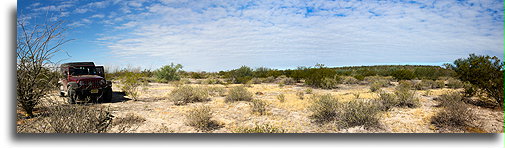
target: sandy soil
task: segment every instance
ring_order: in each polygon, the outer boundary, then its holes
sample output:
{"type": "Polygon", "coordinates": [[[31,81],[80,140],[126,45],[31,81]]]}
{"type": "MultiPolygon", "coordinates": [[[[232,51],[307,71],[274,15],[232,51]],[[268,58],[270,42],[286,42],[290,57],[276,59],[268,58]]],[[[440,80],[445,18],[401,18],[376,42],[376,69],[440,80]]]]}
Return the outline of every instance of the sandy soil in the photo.
{"type": "MultiPolygon", "coordinates": [[[[442,132],[430,123],[431,117],[437,113],[440,109],[436,107],[437,103],[434,98],[449,91],[462,91],[449,89],[436,89],[416,91],[416,95],[420,98],[421,106],[417,108],[395,108],[380,114],[380,122],[381,128],[373,129],[366,129],[362,127],[353,127],[346,129],[338,129],[333,124],[319,125],[314,123],[307,117],[312,113],[306,109],[312,103],[310,98],[312,94],[320,94],[330,93],[335,96],[341,101],[349,101],[356,98],[357,93],[362,99],[376,99],[378,95],[369,91],[369,85],[341,85],[340,88],[331,90],[313,89],[313,93],[304,95],[304,100],[299,99],[296,92],[303,92],[308,88],[301,84],[293,85],[288,85],[281,87],[277,84],[254,84],[247,89],[254,94],[254,98],[263,100],[268,103],[266,116],[252,113],[249,102],[242,101],[230,103],[226,103],[223,96],[211,97],[210,101],[194,103],[178,106],[169,100],[169,94],[176,87],[170,84],[156,83],[150,83],[135,101],[122,94],[115,83],[113,89],[114,93],[112,102],[99,104],[110,108],[116,118],[123,117],[132,113],[146,119],[143,123],[127,131],[135,133],[190,133],[203,132],[185,124],[185,113],[194,106],[203,104],[212,108],[213,119],[222,127],[207,132],[218,133],[228,133],[236,131],[240,127],[251,127],[257,124],[267,123],[285,130],[290,133],[317,133],[334,132],[349,133],[373,132],[388,133],[433,133],[442,132]],[[286,101],[281,102],[275,98],[281,93],[285,95],[286,101]]],[[[503,132],[503,111],[488,109],[470,105],[469,109],[473,111],[476,115],[473,125],[466,130],[451,132],[484,132],[499,133],[503,132]]],[[[228,88],[235,85],[217,85],[205,85],[206,86],[228,88]]],[[[394,87],[382,88],[386,91],[393,91],[394,87]]],[[[110,132],[119,132],[116,126],[110,132]]],[[[60,97],[59,100],[63,101],[65,99],[60,97]]],[[[193,85],[202,85],[204,84],[189,84],[193,85]]]]}

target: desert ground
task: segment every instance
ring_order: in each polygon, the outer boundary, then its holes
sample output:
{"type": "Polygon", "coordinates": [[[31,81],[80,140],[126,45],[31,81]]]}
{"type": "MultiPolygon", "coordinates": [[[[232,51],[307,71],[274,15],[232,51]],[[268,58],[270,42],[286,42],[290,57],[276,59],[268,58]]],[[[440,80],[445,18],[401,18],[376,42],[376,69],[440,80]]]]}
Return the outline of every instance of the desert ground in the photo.
{"type": "MultiPolygon", "coordinates": [[[[120,92],[118,81],[113,84],[113,100],[109,103],[95,104],[108,108],[116,119],[133,115],[144,120],[132,126],[123,127],[113,126],[109,132],[115,133],[119,132],[124,133],[197,133],[201,132],[210,133],[234,133],[240,128],[267,124],[282,129],[287,133],[429,133],[452,132],[503,133],[503,111],[470,105],[468,109],[475,114],[475,119],[471,119],[471,125],[462,130],[444,131],[434,126],[430,120],[440,109],[435,106],[439,103],[434,99],[445,93],[453,91],[462,91],[462,89],[455,89],[443,88],[439,89],[417,90],[414,95],[419,98],[421,105],[415,108],[395,107],[385,112],[380,113],[380,126],[376,128],[366,128],[359,126],[342,129],[337,128],[334,124],[316,124],[309,117],[311,113],[308,107],[312,101],[312,95],[319,94],[330,94],[336,97],[341,103],[355,99],[377,99],[379,94],[370,91],[369,85],[351,84],[341,84],[335,89],[322,89],[310,88],[300,83],[282,86],[274,83],[251,84],[247,89],[254,94],[253,98],[262,100],[267,103],[266,114],[260,115],[251,111],[251,103],[246,101],[225,102],[226,93],[218,95],[212,95],[208,101],[176,105],[170,99],[170,93],[177,85],[164,83],[148,83],[137,99],[132,99],[120,92]],[[185,116],[190,109],[200,105],[210,106],[212,114],[212,119],[219,125],[214,130],[202,131],[186,124],[185,116]],[[281,93],[285,95],[285,101],[281,102],[277,97],[281,93]],[[303,99],[299,97],[300,92],[303,92],[303,99]],[[313,89],[307,94],[306,89],[313,89]]],[[[187,85],[207,87],[221,87],[227,90],[237,84],[224,85],[218,84],[207,85],[203,84],[185,84],[187,85]]],[[[383,88],[385,92],[392,92],[397,84],[383,88]]],[[[51,98],[63,103],[67,98],[55,96],[51,98]]]]}

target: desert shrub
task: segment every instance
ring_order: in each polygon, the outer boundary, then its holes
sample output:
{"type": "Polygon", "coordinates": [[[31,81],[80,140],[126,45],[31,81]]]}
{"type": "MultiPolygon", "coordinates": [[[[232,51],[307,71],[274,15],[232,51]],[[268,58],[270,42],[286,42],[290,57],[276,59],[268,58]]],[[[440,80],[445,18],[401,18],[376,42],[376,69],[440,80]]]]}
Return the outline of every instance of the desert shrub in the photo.
{"type": "Polygon", "coordinates": [[[253,77],[253,69],[250,69],[252,68],[245,66],[243,66],[237,69],[231,70],[228,77],[231,78],[231,82],[237,84],[244,84],[250,81],[253,77]]]}
{"type": "Polygon", "coordinates": [[[396,100],[396,96],[393,94],[384,92],[380,92],[378,101],[380,102],[381,106],[381,110],[386,111],[398,105],[398,101],[396,100]]]}
{"type": "Polygon", "coordinates": [[[220,80],[216,78],[208,78],[204,80],[200,83],[205,84],[220,84],[224,83],[220,80]]]}
{"type": "Polygon", "coordinates": [[[464,90],[464,93],[465,97],[471,97],[475,95],[478,92],[478,88],[470,83],[469,82],[465,82],[463,86],[464,90]]]}
{"type": "Polygon", "coordinates": [[[226,91],[227,90],[223,87],[213,86],[215,87],[207,87],[207,90],[210,96],[225,96],[226,91]]]}
{"type": "Polygon", "coordinates": [[[346,76],[342,78],[342,83],[345,84],[358,84],[359,82],[359,80],[353,77],[350,76],[346,76]]]}
{"type": "Polygon", "coordinates": [[[434,84],[433,88],[444,88],[445,86],[445,81],[443,80],[436,80],[434,84]]]}
{"type": "Polygon", "coordinates": [[[287,131],[283,129],[278,127],[273,126],[269,124],[263,124],[259,125],[257,124],[253,127],[241,127],[235,130],[234,132],[237,133],[284,133],[287,131]]]}
{"type": "Polygon", "coordinates": [[[113,125],[117,127],[119,133],[126,133],[130,131],[135,131],[142,123],[146,121],[146,119],[137,115],[136,115],[133,113],[128,113],[125,117],[115,118],[117,119],[113,120],[113,125]]]}
{"type": "Polygon", "coordinates": [[[365,76],[361,75],[357,74],[359,75],[354,75],[353,77],[359,81],[363,81],[365,78],[365,76]]]}
{"type": "Polygon", "coordinates": [[[226,102],[243,101],[248,101],[252,100],[253,96],[253,94],[247,90],[248,89],[243,86],[238,86],[231,88],[228,93],[228,95],[225,99],[226,102]]]}
{"type": "Polygon", "coordinates": [[[187,85],[183,85],[183,86],[178,87],[173,90],[170,95],[171,95],[171,99],[174,103],[176,105],[184,105],[188,103],[199,102],[201,102],[207,100],[209,96],[209,94],[207,90],[203,88],[199,87],[195,87],[187,85]]]}
{"type": "Polygon", "coordinates": [[[391,75],[396,79],[399,80],[410,80],[415,78],[415,75],[413,71],[406,69],[398,69],[400,70],[393,71],[391,75]]]}
{"type": "Polygon", "coordinates": [[[183,66],[180,64],[176,64],[172,63],[169,65],[164,66],[159,69],[154,71],[154,75],[159,79],[161,79],[167,81],[175,81],[180,80],[180,75],[183,66]]]}
{"type": "Polygon", "coordinates": [[[409,87],[405,86],[398,86],[394,92],[398,102],[397,106],[402,107],[407,107],[412,108],[417,107],[420,105],[419,98],[418,99],[415,95],[415,91],[410,90],[409,87]]]}
{"type": "Polygon", "coordinates": [[[305,81],[303,82],[308,85],[314,87],[323,88],[330,88],[337,85],[332,85],[335,84],[339,81],[339,77],[336,75],[336,71],[332,69],[323,67],[322,66],[319,68],[311,68],[305,69],[303,70],[303,74],[305,81]],[[325,83],[327,84],[322,84],[325,83]],[[324,87],[327,86],[329,87],[324,87]]]}
{"type": "Polygon", "coordinates": [[[313,99],[314,100],[312,103],[309,107],[309,109],[312,113],[309,117],[315,121],[317,123],[326,123],[335,120],[337,115],[337,110],[339,106],[338,100],[334,98],[331,94],[327,94],[325,95],[315,95],[313,99]]]}
{"type": "Polygon", "coordinates": [[[296,82],[293,78],[287,77],[283,75],[282,75],[278,77],[276,81],[277,81],[278,84],[288,85],[292,85],[296,83],[296,82]]]}
{"type": "Polygon", "coordinates": [[[463,82],[460,81],[460,80],[452,78],[449,78],[447,81],[447,87],[452,88],[462,88],[464,86],[463,82]]]}
{"type": "Polygon", "coordinates": [[[413,85],[412,81],[404,80],[400,81],[399,80],[399,85],[395,88],[408,89],[410,89],[408,90],[412,89],[412,88],[414,84],[413,85]]]}
{"type": "Polygon", "coordinates": [[[259,78],[253,78],[249,81],[253,84],[261,84],[262,82],[263,81],[259,78]]]}
{"type": "Polygon", "coordinates": [[[438,105],[445,108],[439,112],[434,116],[431,118],[431,122],[437,126],[437,127],[446,128],[461,128],[467,126],[472,119],[473,117],[472,111],[468,110],[468,106],[462,101],[462,97],[459,93],[455,92],[447,94],[445,94],[440,97],[439,102],[440,100],[440,105],[438,105]]]}
{"type": "Polygon", "coordinates": [[[60,106],[50,107],[47,114],[45,116],[41,116],[36,119],[37,123],[24,123],[26,124],[18,128],[18,132],[43,133],[105,133],[110,130],[113,119],[112,115],[108,108],[106,108],[95,106],[69,105],[62,105],[60,106]]]}
{"type": "Polygon", "coordinates": [[[209,131],[215,129],[219,126],[215,121],[211,120],[212,116],[211,108],[207,106],[200,105],[191,109],[185,114],[186,120],[186,124],[195,128],[202,131],[209,131]]]}
{"type": "Polygon", "coordinates": [[[438,99],[440,103],[438,106],[446,107],[451,106],[451,105],[456,103],[464,101],[463,100],[463,98],[461,94],[457,92],[452,92],[441,95],[438,99]]]}
{"type": "Polygon", "coordinates": [[[253,113],[257,113],[261,115],[264,115],[266,112],[266,107],[267,105],[265,101],[258,99],[252,99],[251,101],[252,111],[253,113]]]}
{"type": "Polygon", "coordinates": [[[262,83],[271,83],[275,82],[275,77],[271,76],[264,78],[261,79],[262,83]]]}
{"type": "Polygon", "coordinates": [[[370,91],[372,92],[376,92],[380,90],[382,86],[381,84],[377,82],[373,82],[370,86],[370,91]]]}
{"type": "Polygon", "coordinates": [[[305,99],[304,98],[304,93],[302,91],[298,91],[296,94],[297,97],[301,100],[305,99]]]}
{"type": "Polygon", "coordinates": [[[454,65],[450,65],[453,70],[455,71],[458,78],[463,81],[466,81],[481,89],[482,91],[486,93],[488,97],[495,100],[496,105],[503,107],[504,101],[503,102],[504,96],[504,79],[504,63],[498,57],[494,56],[493,57],[487,56],[483,56],[472,54],[470,54],[468,58],[463,59],[459,59],[454,61],[454,65]]]}
{"type": "Polygon", "coordinates": [[[281,103],[284,102],[285,102],[285,95],[284,94],[280,94],[276,96],[276,99],[280,101],[281,103]]]}
{"type": "Polygon", "coordinates": [[[379,117],[377,116],[380,111],[380,110],[379,106],[372,101],[354,100],[351,101],[343,104],[342,105],[341,109],[339,109],[338,113],[338,117],[337,119],[340,127],[345,128],[357,126],[363,126],[366,128],[374,127],[378,127],[379,125],[379,117]]]}
{"type": "Polygon", "coordinates": [[[328,89],[332,89],[337,88],[338,82],[337,80],[333,78],[325,77],[325,79],[324,77],[319,85],[319,88],[328,89]]]}
{"type": "Polygon", "coordinates": [[[313,89],[311,88],[307,88],[306,90],[305,88],[305,93],[308,94],[312,94],[313,93],[313,89]]]}
{"type": "Polygon", "coordinates": [[[140,93],[147,84],[147,81],[146,81],[142,79],[142,75],[140,73],[130,72],[125,72],[124,74],[119,77],[119,79],[121,83],[121,90],[126,93],[126,95],[130,96],[132,99],[136,100],[138,97],[140,93]]]}

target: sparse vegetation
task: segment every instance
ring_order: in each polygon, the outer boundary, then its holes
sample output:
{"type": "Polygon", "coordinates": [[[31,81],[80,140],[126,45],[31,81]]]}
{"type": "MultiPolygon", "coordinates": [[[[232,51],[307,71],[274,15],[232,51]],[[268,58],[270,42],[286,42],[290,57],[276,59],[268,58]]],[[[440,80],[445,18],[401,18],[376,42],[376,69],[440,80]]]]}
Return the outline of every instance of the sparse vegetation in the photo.
{"type": "Polygon", "coordinates": [[[392,108],[392,107],[396,107],[398,104],[398,102],[395,95],[390,93],[382,92],[380,92],[379,95],[379,101],[381,105],[381,109],[384,111],[386,111],[392,108]]]}
{"type": "Polygon", "coordinates": [[[228,102],[243,101],[248,101],[252,100],[253,96],[253,94],[247,90],[248,89],[243,86],[237,86],[232,88],[231,88],[228,93],[228,97],[227,95],[225,99],[227,103],[228,102]]]}
{"type": "Polygon", "coordinates": [[[124,117],[120,117],[113,120],[113,125],[117,127],[119,133],[126,133],[137,130],[142,123],[146,121],[146,119],[133,113],[129,113],[124,117]]]}
{"type": "Polygon", "coordinates": [[[280,94],[276,96],[277,100],[278,100],[282,103],[283,102],[285,102],[286,98],[285,100],[285,95],[284,94],[280,94]]]}

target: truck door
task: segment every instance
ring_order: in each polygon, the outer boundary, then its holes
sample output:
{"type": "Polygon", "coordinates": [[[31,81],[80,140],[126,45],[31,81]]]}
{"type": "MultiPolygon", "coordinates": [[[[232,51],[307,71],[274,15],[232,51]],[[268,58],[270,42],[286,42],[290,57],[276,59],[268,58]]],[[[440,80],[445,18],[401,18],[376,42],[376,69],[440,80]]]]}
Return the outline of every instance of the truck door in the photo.
{"type": "Polygon", "coordinates": [[[102,66],[95,66],[96,68],[97,75],[101,76],[101,77],[105,78],[104,67],[102,66]]]}

